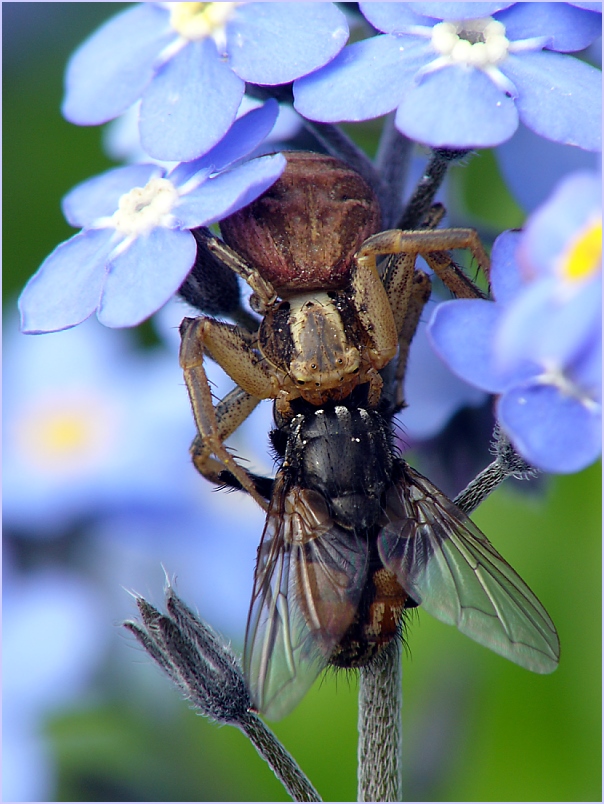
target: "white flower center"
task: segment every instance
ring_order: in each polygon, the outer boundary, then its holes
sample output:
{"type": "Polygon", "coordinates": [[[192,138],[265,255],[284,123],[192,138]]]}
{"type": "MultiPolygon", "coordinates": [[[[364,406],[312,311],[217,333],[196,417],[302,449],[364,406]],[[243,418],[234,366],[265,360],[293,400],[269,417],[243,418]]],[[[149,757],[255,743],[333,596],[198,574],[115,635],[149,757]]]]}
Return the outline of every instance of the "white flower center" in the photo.
{"type": "Polygon", "coordinates": [[[514,52],[519,49],[530,49],[542,46],[542,40],[533,39],[511,42],[507,39],[505,25],[491,17],[457,21],[443,21],[430,28],[423,26],[416,26],[408,32],[431,39],[431,47],[437,55],[433,60],[418,70],[417,78],[447,67],[455,66],[482,70],[499,89],[511,97],[517,97],[517,91],[511,80],[501,72],[498,65],[506,60],[508,52],[514,52]]]}
{"type": "Polygon", "coordinates": [[[191,41],[198,41],[211,36],[216,42],[221,44],[226,41],[225,26],[232,16],[235,8],[240,3],[230,2],[176,2],[169,4],[170,12],[170,24],[184,39],[191,41]]]}
{"type": "Polygon", "coordinates": [[[443,21],[431,27],[421,25],[403,26],[399,33],[413,35],[429,39],[436,57],[417,71],[416,79],[420,80],[424,76],[444,68],[453,66],[478,69],[482,70],[497,87],[511,97],[517,97],[518,93],[512,81],[500,70],[499,65],[506,61],[508,54],[542,49],[550,41],[548,37],[536,37],[520,40],[508,40],[505,25],[491,17],[477,19],[443,21]]]}
{"type": "Polygon", "coordinates": [[[158,226],[169,227],[173,221],[172,210],[179,199],[179,191],[169,179],[155,177],[150,180],[145,187],[137,187],[122,195],[119,201],[118,208],[111,218],[110,223],[118,232],[126,237],[135,237],[146,234],[158,226]]]}
{"type": "Polygon", "coordinates": [[[432,30],[432,46],[442,56],[447,57],[451,64],[463,64],[480,68],[484,68],[490,65],[496,65],[506,58],[510,44],[505,35],[506,31],[505,26],[500,22],[490,17],[486,18],[460,21],[444,21],[434,26],[432,30]]]}

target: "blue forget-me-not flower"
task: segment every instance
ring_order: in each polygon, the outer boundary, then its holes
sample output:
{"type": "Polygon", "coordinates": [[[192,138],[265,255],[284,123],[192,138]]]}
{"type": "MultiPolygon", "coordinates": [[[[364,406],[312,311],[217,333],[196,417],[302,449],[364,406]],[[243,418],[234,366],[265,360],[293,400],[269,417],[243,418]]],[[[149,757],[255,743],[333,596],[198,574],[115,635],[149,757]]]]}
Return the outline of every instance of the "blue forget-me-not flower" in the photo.
{"type": "Polygon", "coordinates": [[[510,138],[520,122],[545,138],[595,151],[601,147],[601,114],[599,105],[601,72],[566,53],[583,49],[601,34],[601,14],[565,3],[359,3],[366,20],[383,33],[348,46],[324,68],[294,82],[295,107],[299,113],[313,120],[328,122],[367,120],[396,110],[395,125],[408,138],[434,147],[469,148],[496,146],[510,138]]]}
{"type": "Polygon", "coordinates": [[[551,472],[576,472],[592,463],[601,453],[602,261],[601,186],[598,176],[581,171],[566,178],[547,202],[531,215],[523,232],[505,232],[494,242],[491,279],[495,301],[463,300],[445,302],[436,309],[428,329],[435,349],[454,372],[479,388],[499,395],[496,410],[498,420],[521,455],[536,467],[551,472]]]}
{"type": "Polygon", "coordinates": [[[153,314],[175,294],[193,265],[196,254],[196,243],[190,229],[213,223],[250,203],[274,182],[285,168],[285,158],[280,154],[263,156],[244,163],[240,161],[260,144],[273,126],[278,112],[278,104],[271,99],[262,107],[248,113],[238,120],[221,142],[200,159],[187,163],[180,163],[168,172],[157,164],[140,164],[121,167],[92,178],[75,187],[63,200],[63,211],[70,224],[82,227],[82,231],[56,248],[29,281],[19,299],[23,332],[30,333],[56,331],[79,324],[96,311],[100,322],[111,327],[134,326],[153,314]]]}
{"type": "Polygon", "coordinates": [[[181,510],[190,503],[186,485],[196,478],[186,454],[191,438],[190,407],[180,385],[182,376],[174,352],[158,348],[141,351],[135,348],[130,332],[106,329],[92,317],[79,327],[35,339],[19,333],[12,318],[6,321],[4,375],[7,390],[4,401],[3,420],[6,436],[4,446],[4,522],[6,529],[52,537],[82,521],[130,510],[181,510]]]}
{"type": "Polygon", "coordinates": [[[341,50],[348,38],[348,26],[344,15],[331,3],[291,3],[175,2],[138,4],[113,17],[81,45],[71,58],[67,71],[63,114],[69,121],[81,125],[101,124],[117,117],[142,98],[139,121],[142,146],[149,155],[160,160],[189,161],[202,155],[225,135],[234,121],[247,83],[274,85],[287,83],[326,64],[341,50]]]}
{"type": "Polygon", "coordinates": [[[94,584],[72,570],[52,566],[23,573],[8,554],[3,556],[3,755],[2,798],[6,801],[49,801],[55,794],[59,772],[54,747],[49,744],[48,719],[61,710],[75,705],[87,693],[107,654],[110,632],[106,625],[109,612],[105,609],[103,597],[94,584]]]}

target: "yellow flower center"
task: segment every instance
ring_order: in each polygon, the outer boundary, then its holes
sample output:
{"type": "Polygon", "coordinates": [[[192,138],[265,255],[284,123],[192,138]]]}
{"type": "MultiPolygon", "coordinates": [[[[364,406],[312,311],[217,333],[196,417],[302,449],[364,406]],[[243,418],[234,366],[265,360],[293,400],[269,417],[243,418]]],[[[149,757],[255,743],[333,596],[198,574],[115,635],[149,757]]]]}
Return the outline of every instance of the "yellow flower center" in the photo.
{"type": "Polygon", "coordinates": [[[176,2],[170,4],[170,24],[181,36],[188,40],[193,41],[201,40],[210,36],[220,36],[227,21],[231,18],[234,8],[239,4],[234,2],[176,2]]]}
{"type": "Polygon", "coordinates": [[[29,409],[24,410],[21,418],[16,427],[15,434],[21,451],[27,458],[32,469],[41,473],[51,473],[55,475],[76,476],[87,470],[92,469],[104,460],[116,446],[118,427],[116,412],[107,400],[98,399],[87,393],[74,391],[57,396],[39,398],[29,409]]]}
{"type": "Polygon", "coordinates": [[[570,243],[560,262],[560,271],[563,277],[573,284],[585,281],[591,278],[601,271],[602,259],[602,223],[600,218],[592,218],[570,243]]]}

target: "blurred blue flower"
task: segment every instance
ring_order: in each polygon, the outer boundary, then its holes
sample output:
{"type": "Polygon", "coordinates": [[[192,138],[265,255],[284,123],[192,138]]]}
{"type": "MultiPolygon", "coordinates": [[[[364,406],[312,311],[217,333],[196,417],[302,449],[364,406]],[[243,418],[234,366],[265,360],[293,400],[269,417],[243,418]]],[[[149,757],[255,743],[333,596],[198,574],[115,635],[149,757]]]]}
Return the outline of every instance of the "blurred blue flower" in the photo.
{"type": "MultiPolygon", "coordinates": [[[[161,444],[141,455],[140,460],[155,463],[173,500],[172,505],[166,504],[165,496],[158,498],[158,505],[107,506],[89,530],[98,546],[105,568],[105,576],[114,586],[147,593],[151,577],[158,590],[164,579],[162,565],[168,573],[177,572],[177,589],[185,597],[194,601],[200,612],[219,629],[242,645],[251,593],[257,547],[263,529],[265,514],[250,496],[242,492],[219,491],[195,470],[187,450],[196,429],[178,362],[179,338],[178,327],[183,317],[197,315],[196,311],[181,300],[175,298],[152,319],[155,330],[170,352],[174,375],[171,394],[178,395],[178,402],[171,403],[167,398],[161,408],[168,417],[173,403],[172,415],[177,419],[170,428],[164,419],[147,417],[147,440],[160,437],[161,444]],[[159,429],[166,430],[163,438],[159,429]]],[[[273,423],[271,403],[260,404],[228,440],[229,449],[252,471],[268,476],[273,474],[274,463],[268,436],[273,423]]],[[[215,362],[207,361],[205,367],[215,398],[220,399],[233,389],[233,382],[215,362]]],[[[150,398],[163,398],[164,392],[160,386],[146,390],[140,404],[149,404],[150,398]]],[[[117,609],[112,615],[116,618],[124,615],[124,597],[113,598],[117,609]]]]}
{"type": "MultiPolygon", "coordinates": [[[[4,526],[17,538],[55,539],[78,525],[81,543],[93,544],[95,578],[103,578],[113,591],[122,587],[147,592],[150,576],[162,581],[162,564],[169,572],[178,571],[179,589],[198,602],[204,612],[233,637],[243,638],[257,548],[265,514],[246,493],[220,494],[194,468],[188,451],[196,428],[178,360],[178,325],[184,316],[196,313],[183,302],[171,301],[152,322],[168,348],[141,352],[133,348],[129,333],[108,330],[92,319],[76,329],[35,338],[19,334],[15,324],[5,336],[4,473],[4,526]]],[[[269,403],[260,406],[229,440],[229,446],[251,470],[270,476],[274,467],[267,436],[273,422],[269,403]]],[[[234,384],[214,362],[208,360],[206,368],[213,392],[218,398],[227,394],[234,384]]],[[[111,594],[106,622],[124,615],[124,598],[111,594]]]]}
{"type": "Polygon", "coordinates": [[[115,118],[141,98],[140,123],[141,142],[145,151],[156,159],[182,161],[195,159],[217,143],[226,133],[235,119],[247,82],[269,86],[287,83],[326,64],[341,50],[348,38],[348,27],[344,15],[331,3],[233,3],[229,2],[199,3],[139,3],[112,18],[79,47],[68,63],[63,113],[70,122],[82,125],[100,124],[115,118]]]}
{"type": "Polygon", "coordinates": [[[396,417],[402,426],[403,436],[403,443],[416,442],[431,438],[441,432],[455,413],[464,406],[476,407],[483,403],[487,395],[473,385],[468,384],[453,373],[436,355],[427,337],[426,323],[422,321],[418,327],[411,344],[405,382],[405,400],[408,406],[396,417]]]}
{"type": "Polygon", "coordinates": [[[528,213],[544,202],[564,176],[579,170],[598,170],[601,163],[601,154],[596,153],[546,140],[537,135],[521,123],[511,139],[496,148],[494,152],[502,175],[508,188],[519,205],[528,213]]]}
{"type": "Polygon", "coordinates": [[[53,536],[77,522],[122,510],[173,511],[191,505],[194,493],[190,487],[196,475],[187,452],[195,430],[176,352],[159,349],[143,352],[135,350],[127,333],[107,330],[92,319],[76,329],[37,338],[21,335],[15,326],[5,333],[4,368],[4,527],[41,536],[53,536]]]}
{"type": "Polygon", "coordinates": [[[395,125],[403,134],[416,141],[436,147],[467,148],[494,146],[511,138],[520,120],[542,137],[596,151],[601,147],[601,72],[564,53],[583,49],[601,34],[601,14],[564,3],[360,3],[361,10],[372,25],[384,33],[348,46],[325,67],[294,82],[295,109],[308,118],[325,122],[356,121],[377,117],[396,109],[395,125]]]}
{"type": "Polygon", "coordinates": [[[104,581],[114,590],[111,617],[115,620],[129,613],[131,604],[119,588],[137,592],[154,590],[154,599],[159,603],[166,572],[175,577],[177,590],[194,603],[196,608],[219,630],[242,647],[253,584],[254,569],[265,517],[264,513],[250,497],[239,491],[234,497],[225,491],[219,492],[198,474],[191,479],[190,489],[197,497],[196,504],[165,515],[155,516],[150,512],[138,511],[107,516],[96,521],[88,531],[103,568],[104,581]]]}
{"type": "MultiPolygon", "coordinates": [[[[4,626],[3,799],[9,801],[50,801],[56,797],[56,760],[43,726],[61,708],[81,703],[108,652],[122,651],[118,664],[123,673],[135,672],[140,685],[140,658],[114,626],[131,610],[124,588],[148,592],[151,577],[159,590],[163,577],[162,565],[178,574],[178,585],[220,629],[242,644],[252,585],[254,563],[265,514],[242,492],[229,499],[218,493],[194,469],[188,451],[195,428],[178,360],[178,322],[192,310],[173,301],[161,311],[158,332],[169,334],[167,349],[142,352],[133,349],[130,333],[108,330],[92,319],[76,329],[35,338],[19,334],[15,319],[6,323],[4,374],[4,527],[13,536],[4,545],[4,626]],[[26,538],[59,538],[77,524],[79,567],[86,565],[83,572],[53,568],[22,575],[11,566],[10,547],[18,543],[23,551],[32,545],[26,538]]],[[[268,421],[241,427],[231,442],[239,454],[253,456],[252,469],[270,470],[270,458],[260,463],[254,448],[262,433],[266,451],[268,421]]],[[[214,391],[223,396],[233,383],[210,361],[207,368],[214,391]]]]}
{"type": "Polygon", "coordinates": [[[222,141],[204,156],[193,162],[179,164],[168,173],[158,165],[144,164],[117,168],[86,181],[72,189],[63,200],[63,211],[70,224],[82,227],[82,231],[57,247],[27,284],[19,299],[23,331],[29,333],[52,332],[77,325],[96,311],[100,322],[111,327],[134,326],[155,312],[173,296],[192,267],[196,254],[196,242],[189,229],[210,224],[250,203],[274,182],[285,168],[286,160],[281,154],[260,157],[247,162],[238,163],[262,142],[274,124],[278,111],[278,104],[272,100],[239,119],[222,141]]]}
{"type": "Polygon", "coordinates": [[[495,301],[459,300],[439,305],[429,325],[429,335],[436,350],[454,372],[479,388],[499,395],[496,416],[518,451],[528,461],[542,470],[562,473],[578,471],[593,462],[601,453],[602,265],[601,182],[597,175],[579,172],[566,178],[546,204],[531,215],[523,232],[506,232],[497,239],[493,248],[491,281],[495,301]]]}
{"type": "Polygon", "coordinates": [[[56,795],[55,763],[44,730],[45,720],[60,707],[68,705],[84,693],[91,682],[106,651],[111,630],[103,620],[103,606],[101,596],[77,574],[63,570],[46,569],[22,576],[5,564],[3,568],[3,747],[2,801],[52,801],[56,795]]]}

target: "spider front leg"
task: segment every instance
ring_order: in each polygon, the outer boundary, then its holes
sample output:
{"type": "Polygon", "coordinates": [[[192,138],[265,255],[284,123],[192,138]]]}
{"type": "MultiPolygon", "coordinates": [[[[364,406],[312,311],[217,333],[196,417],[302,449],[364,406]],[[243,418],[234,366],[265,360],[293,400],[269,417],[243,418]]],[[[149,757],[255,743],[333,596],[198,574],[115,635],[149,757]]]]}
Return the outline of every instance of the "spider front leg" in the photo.
{"type": "Polygon", "coordinates": [[[250,304],[255,311],[263,315],[274,306],[277,300],[277,295],[271,283],[263,278],[260,273],[241,256],[221,240],[213,236],[210,230],[198,230],[198,237],[209,251],[221,262],[232,270],[245,281],[253,291],[253,295],[250,300],[250,304]]]}
{"type": "Polygon", "coordinates": [[[365,257],[362,249],[355,257],[355,264],[352,271],[349,298],[369,342],[368,351],[368,360],[372,370],[375,374],[389,363],[396,354],[398,341],[397,326],[388,295],[378,272],[374,256],[365,257]]]}
{"type": "MultiPolygon", "coordinates": [[[[416,253],[406,253],[395,256],[390,261],[383,280],[379,276],[376,260],[377,255],[381,253],[368,248],[365,243],[356,256],[351,281],[351,300],[359,320],[372,343],[369,353],[373,372],[377,375],[397,353],[395,410],[399,410],[405,406],[403,395],[403,383],[411,341],[415,333],[424,306],[430,295],[431,284],[427,274],[415,269],[416,253]]],[[[370,404],[378,404],[370,397],[370,404]]],[[[382,382],[377,387],[381,393],[382,382]]]]}
{"type": "Polygon", "coordinates": [[[452,228],[436,230],[427,229],[414,231],[388,230],[374,235],[366,240],[357,257],[363,259],[375,259],[377,255],[398,254],[421,255],[444,283],[457,298],[485,298],[485,294],[457,267],[447,252],[454,249],[466,249],[470,251],[488,280],[490,269],[490,261],[475,230],[462,228],[452,228]]]}
{"type": "MultiPolygon", "coordinates": [[[[395,403],[396,409],[404,407],[403,386],[410,345],[418,325],[423,308],[430,295],[431,283],[426,274],[415,267],[417,257],[420,253],[435,272],[458,298],[486,298],[482,292],[455,264],[448,253],[449,249],[465,248],[469,249],[488,278],[489,272],[489,260],[476,232],[471,229],[451,229],[435,230],[427,228],[414,231],[390,230],[379,233],[367,239],[356,256],[357,271],[352,279],[356,297],[364,303],[358,313],[366,328],[370,329],[371,311],[361,292],[355,289],[369,283],[377,296],[377,289],[371,278],[377,275],[377,257],[384,255],[399,255],[390,260],[383,279],[383,288],[391,311],[399,346],[396,374],[397,387],[395,403]]],[[[426,221],[426,226],[431,227],[437,224],[442,216],[442,208],[434,207],[426,221]]]]}
{"type": "MultiPolygon", "coordinates": [[[[395,405],[397,410],[404,407],[402,385],[411,341],[416,329],[423,307],[430,295],[430,280],[424,272],[415,270],[416,253],[403,253],[392,258],[382,281],[378,271],[376,257],[384,252],[375,249],[370,245],[378,235],[368,239],[356,255],[351,277],[349,298],[369,343],[367,350],[369,367],[366,373],[370,383],[369,404],[375,407],[380,399],[383,383],[379,373],[398,353],[396,374],[397,386],[395,405]]],[[[435,224],[440,219],[436,211],[435,224]]]]}
{"type": "Polygon", "coordinates": [[[431,295],[431,280],[425,272],[415,267],[416,255],[404,255],[394,257],[384,281],[386,291],[392,307],[398,334],[398,353],[396,361],[394,411],[398,412],[407,406],[404,397],[404,384],[411,343],[417,330],[424,307],[431,295]]]}
{"type": "Polygon", "coordinates": [[[192,444],[191,451],[194,464],[200,473],[212,482],[219,484],[224,482],[222,475],[226,469],[263,509],[267,510],[267,501],[258,493],[255,483],[246,470],[238,464],[223,443],[250,414],[261,399],[271,396],[273,385],[269,376],[243,336],[235,327],[205,318],[184,318],[180,328],[181,338],[180,361],[189,395],[198,433],[192,444]],[[239,373],[244,377],[248,390],[241,387],[236,388],[215,407],[204,366],[204,354],[207,350],[229,374],[226,364],[229,358],[235,362],[235,374],[239,373]]]}

